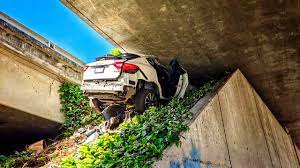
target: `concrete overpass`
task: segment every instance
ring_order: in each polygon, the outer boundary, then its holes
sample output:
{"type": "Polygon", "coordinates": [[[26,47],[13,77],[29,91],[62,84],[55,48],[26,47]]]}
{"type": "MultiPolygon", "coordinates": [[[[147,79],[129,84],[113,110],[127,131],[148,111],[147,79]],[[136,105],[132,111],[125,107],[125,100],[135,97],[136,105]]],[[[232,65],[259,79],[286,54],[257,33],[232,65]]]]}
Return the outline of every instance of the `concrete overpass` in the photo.
{"type": "Polygon", "coordinates": [[[114,0],[110,1],[100,0],[62,0],[62,2],[77,14],[114,45],[128,52],[157,55],[166,64],[172,57],[178,57],[189,71],[192,82],[197,83],[203,79],[217,74],[227,69],[239,68],[261,96],[279,121],[290,130],[295,141],[300,145],[300,130],[299,93],[300,82],[299,63],[300,41],[300,0],[282,1],[259,0],[255,1],[244,0],[240,1],[234,0],[217,1],[197,0],[184,0],[180,1],[172,0],[137,1],[133,0],[114,0]]]}
{"type": "Polygon", "coordinates": [[[1,135],[0,144],[0,148],[2,153],[4,148],[16,144],[26,144],[57,132],[60,125],[64,120],[63,113],[60,112],[60,105],[58,89],[62,82],[67,81],[79,83],[81,79],[81,68],[83,63],[42,37],[29,30],[25,27],[2,13],[0,13],[0,131],[1,135]]]}

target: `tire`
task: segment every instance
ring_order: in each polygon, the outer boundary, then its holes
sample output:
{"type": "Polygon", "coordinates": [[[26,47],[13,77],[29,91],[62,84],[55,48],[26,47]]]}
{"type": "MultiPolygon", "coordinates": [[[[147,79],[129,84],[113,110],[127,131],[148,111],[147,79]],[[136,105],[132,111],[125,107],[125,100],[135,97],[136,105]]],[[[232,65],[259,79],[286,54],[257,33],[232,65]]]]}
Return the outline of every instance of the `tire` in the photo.
{"type": "Polygon", "coordinates": [[[142,89],[136,94],[135,99],[135,109],[138,113],[142,113],[151,106],[157,106],[158,102],[158,100],[157,95],[156,95],[154,90],[148,89],[142,89]]]}

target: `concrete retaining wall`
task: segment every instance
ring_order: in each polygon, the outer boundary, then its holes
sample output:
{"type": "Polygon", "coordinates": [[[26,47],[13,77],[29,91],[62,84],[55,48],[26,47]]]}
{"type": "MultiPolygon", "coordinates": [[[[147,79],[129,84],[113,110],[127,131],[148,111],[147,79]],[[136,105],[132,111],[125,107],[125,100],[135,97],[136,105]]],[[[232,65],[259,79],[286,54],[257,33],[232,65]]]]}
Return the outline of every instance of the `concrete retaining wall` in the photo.
{"type": "Polygon", "coordinates": [[[211,99],[207,105],[195,115],[196,118],[190,124],[190,130],[182,134],[181,140],[182,142],[181,148],[174,145],[165,150],[162,160],[155,162],[154,167],[169,168],[178,168],[182,167],[186,168],[193,167],[261,167],[300,167],[296,149],[290,137],[277,121],[271,112],[238,69],[228,80],[225,84],[211,99]]]}
{"type": "Polygon", "coordinates": [[[4,150],[9,150],[8,147],[13,149],[17,145],[28,144],[41,139],[54,135],[58,132],[61,125],[64,121],[64,115],[60,111],[59,88],[60,84],[66,81],[76,83],[80,83],[82,66],[81,62],[68,55],[63,55],[55,50],[36,39],[25,32],[18,29],[11,24],[1,19],[1,11],[0,13],[0,137],[0,153],[4,150]]]}
{"type": "Polygon", "coordinates": [[[57,122],[62,123],[64,120],[63,113],[60,112],[60,103],[58,90],[61,83],[57,79],[45,74],[40,72],[43,69],[33,69],[31,63],[25,61],[19,58],[12,53],[8,52],[8,50],[2,50],[0,53],[0,104],[18,109],[27,113],[34,115],[57,122]]]}

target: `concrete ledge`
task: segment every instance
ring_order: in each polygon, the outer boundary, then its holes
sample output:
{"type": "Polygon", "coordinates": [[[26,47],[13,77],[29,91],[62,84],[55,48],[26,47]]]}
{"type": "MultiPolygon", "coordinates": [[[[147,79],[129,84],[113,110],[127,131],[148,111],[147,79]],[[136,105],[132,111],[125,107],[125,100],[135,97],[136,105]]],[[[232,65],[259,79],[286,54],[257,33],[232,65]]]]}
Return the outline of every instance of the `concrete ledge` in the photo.
{"type": "Polygon", "coordinates": [[[9,50],[18,54],[14,54],[16,55],[32,63],[33,63],[41,68],[46,70],[54,74],[61,79],[76,83],[80,83],[81,79],[81,74],[82,66],[65,57],[47,46],[14,27],[5,21],[0,18],[0,46],[2,49],[9,50]]]}
{"type": "Polygon", "coordinates": [[[159,168],[168,168],[211,167],[290,167],[292,168],[300,166],[297,154],[297,150],[289,134],[281,126],[271,112],[248,82],[241,72],[238,69],[226,82],[223,86],[219,88],[213,93],[200,100],[191,110],[195,114],[194,119],[189,122],[189,131],[181,133],[181,146],[173,145],[164,150],[162,159],[157,161],[153,166],[159,168]]]}

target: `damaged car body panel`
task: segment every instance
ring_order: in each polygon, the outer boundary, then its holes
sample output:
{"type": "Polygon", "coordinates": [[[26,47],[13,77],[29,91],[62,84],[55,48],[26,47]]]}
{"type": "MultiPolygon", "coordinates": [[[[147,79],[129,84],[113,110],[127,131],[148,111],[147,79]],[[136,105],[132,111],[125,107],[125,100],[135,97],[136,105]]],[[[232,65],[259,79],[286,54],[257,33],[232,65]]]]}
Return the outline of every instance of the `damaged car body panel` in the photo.
{"type": "Polygon", "coordinates": [[[188,84],[188,77],[187,73],[179,64],[176,60],[172,60],[170,64],[171,70],[162,65],[153,57],[140,56],[135,54],[128,53],[124,53],[118,56],[105,56],[99,59],[95,62],[90,63],[85,66],[83,70],[83,78],[81,88],[84,92],[86,96],[92,100],[94,106],[99,106],[99,104],[106,104],[108,105],[112,103],[125,104],[133,104],[137,112],[142,112],[149,106],[156,105],[159,99],[169,99],[173,97],[183,97],[188,84]]]}

